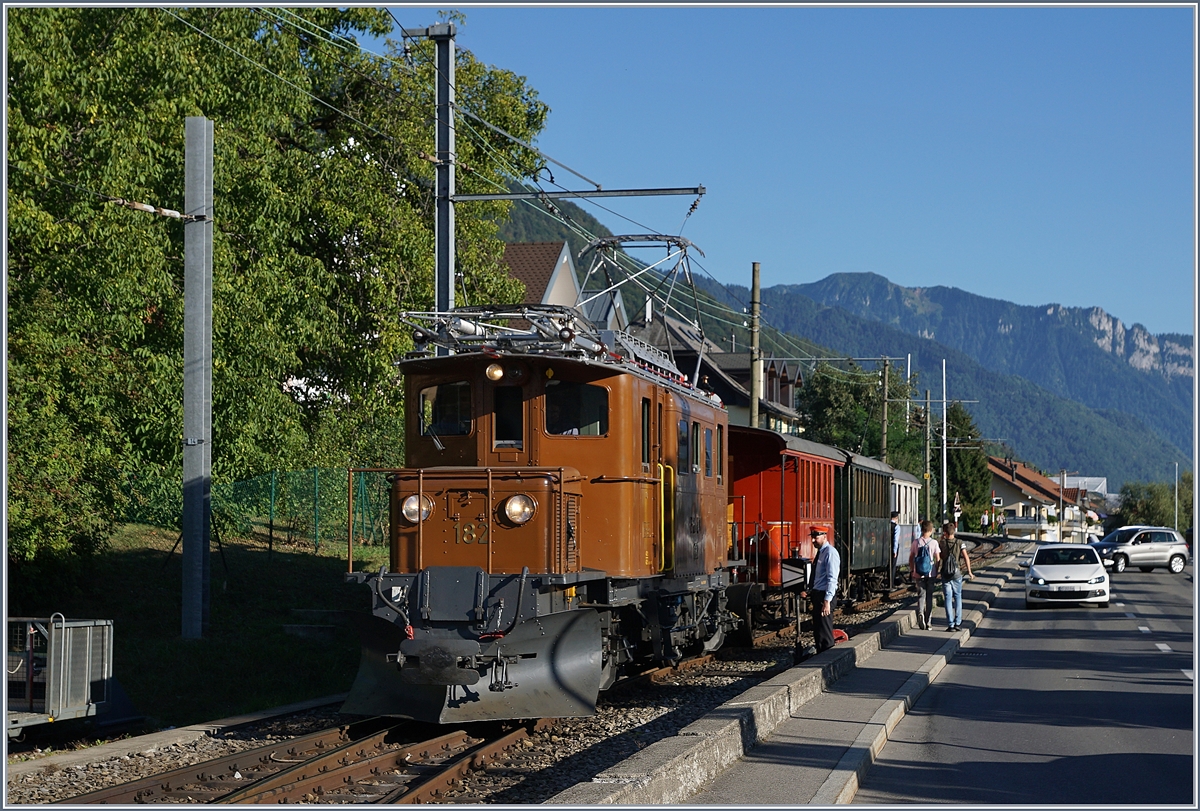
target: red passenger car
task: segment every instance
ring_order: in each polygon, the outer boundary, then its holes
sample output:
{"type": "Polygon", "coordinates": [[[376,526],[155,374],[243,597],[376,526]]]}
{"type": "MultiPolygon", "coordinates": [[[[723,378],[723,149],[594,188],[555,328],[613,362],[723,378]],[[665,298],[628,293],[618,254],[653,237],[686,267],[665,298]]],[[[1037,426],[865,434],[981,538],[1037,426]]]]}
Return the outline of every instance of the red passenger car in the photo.
{"type": "Polygon", "coordinates": [[[738,583],[730,588],[730,607],[744,619],[743,633],[750,634],[754,628],[784,622],[795,615],[794,594],[783,589],[781,562],[787,558],[814,557],[809,531],[813,524],[834,525],[834,482],[845,461],[845,454],[833,447],[763,429],[730,425],[730,494],[731,558],[746,561],[738,576],[738,583]]]}

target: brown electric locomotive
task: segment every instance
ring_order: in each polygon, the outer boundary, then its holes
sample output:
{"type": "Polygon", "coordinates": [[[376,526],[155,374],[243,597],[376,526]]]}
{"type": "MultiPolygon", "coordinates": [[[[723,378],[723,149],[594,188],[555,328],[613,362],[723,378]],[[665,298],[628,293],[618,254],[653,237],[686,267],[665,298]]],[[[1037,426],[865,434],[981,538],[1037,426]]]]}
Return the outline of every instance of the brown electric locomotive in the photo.
{"type": "Polygon", "coordinates": [[[372,590],[372,617],[365,623],[363,664],[343,712],[396,715],[441,723],[593,714],[598,693],[636,666],[672,662],[717,647],[740,622],[725,603],[731,576],[727,475],[728,413],[716,398],[689,385],[666,355],[624,333],[595,330],[571,308],[525,307],[506,310],[460,309],[451,314],[408,314],[420,343],[401,367],[406,382],[406,468],[390,471],[390,564],[385,570],[346,575],[372,590]]]}

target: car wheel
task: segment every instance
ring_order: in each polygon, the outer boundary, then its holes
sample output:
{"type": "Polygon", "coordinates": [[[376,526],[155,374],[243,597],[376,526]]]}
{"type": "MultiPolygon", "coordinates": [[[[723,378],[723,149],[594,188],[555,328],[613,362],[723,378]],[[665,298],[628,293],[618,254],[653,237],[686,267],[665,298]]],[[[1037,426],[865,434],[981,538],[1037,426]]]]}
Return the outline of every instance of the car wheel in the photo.
{"type": "Polygon", "coordinates": [[[1139,569],[1143,572],[1152,572],[1154,568],[1153,566],[1140,566],[1139,569]]]}
{"type": "Polygon", "coordinates": [[[1108,601],[1104,601],[1104,602],[1097,603],[1098,607],[1103,609],[1109,607],[1109,603],[1108,601]]]}
{"type": "Polygon", "coordinates": [[[1175,555],[1170,558],[1169,565],[1170,572],[1177,574],[1183,571],[1186,561],[1182,555],[1175,555]]]}
{"type": "Polygon", "coordinates": [[[1025,608],[1028,610],[1033,610],[1038,608],[1040,604],[1030,602],[1028,599],[1025,602],[1025,608]]]}
{"type": "Polygon", "coordinates": [[[1128,559],[1123,555],[1116,555],[1113,560],[1113,564],[1112,568],[1115,572],[1120,573],[1124,572],[1128,564],[1128,559]]]}

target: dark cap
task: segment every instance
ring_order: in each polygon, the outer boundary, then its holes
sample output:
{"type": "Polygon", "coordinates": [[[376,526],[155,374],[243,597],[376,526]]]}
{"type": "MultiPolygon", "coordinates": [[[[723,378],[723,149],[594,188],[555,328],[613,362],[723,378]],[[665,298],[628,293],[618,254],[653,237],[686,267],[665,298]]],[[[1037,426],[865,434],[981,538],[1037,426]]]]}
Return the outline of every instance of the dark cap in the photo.
{"type": "Polygon", "coordinates": [[[895,518],[899,517],[900,513],[899,511],[893,511],[889,514],[891,518],[895,518]]]}
{"type": "Polygon", "coordinates": [[[819,525],[813,525],[810,530],[810,535],[825,534],[829,534],[830,530],[829,526],[817,524],[819,525]]]}

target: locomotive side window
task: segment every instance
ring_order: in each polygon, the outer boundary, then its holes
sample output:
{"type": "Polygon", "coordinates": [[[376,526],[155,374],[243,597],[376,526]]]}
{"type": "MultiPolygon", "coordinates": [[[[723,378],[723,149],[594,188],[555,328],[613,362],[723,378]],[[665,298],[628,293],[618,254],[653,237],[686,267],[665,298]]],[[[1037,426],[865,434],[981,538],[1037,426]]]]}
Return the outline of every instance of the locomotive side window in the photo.
{"type": "Polygon", "coordinates": [[[641,401],[641,414],[642,418],[641,433],[641,457],[642,463],[647,469],[650,462],[651,428],[650,424],[651,420],[651,413],[650,400],[644,397],[641,401]]]}
{"type": "Polygon", "coordinates": [[[466,435],[470,433],[472,415],[470,383],[465,381],[460,381],[423,388],[420,394],[420,407],[421,435],[426,436],[451,436],[466,435]]]}
{"type": "Polygon", "coordinates": [[[549,381],[546,385],[546,433],[552,435],[569,435],[602,436],[608,434],[608,391],[604,387],[568,381],[549,381]]]}
{"type": "Polygon", "coordinates": [[[717,425],[717,476],[719,480],[723,479],[724,469],[724,446],[723,425],[717,425]]]}
{"type": "Polygon", "coordinates": [[[700,442],[700,424],[697,422],[692,422],[691,444],[692,472],[696,474],[700,473],[700,455],[701,451],[700,442]]]}
{"type": "Polygon", "coordinates": [[[519,387],[507,386],[494,388],[494,446],[500,447],[523,448],[523,390],[519,387]]]}
{"type": "Polygon", "coordinates": [[[713,430],[706,427],[704,431],[705,459],[705,477],[712,477],[714,469],[713,460],[713,430]]]}
{"type": "Polygon", "coordinates": [[[685,420],[679,420],[678,425],[678,474],[685,475],[691,471],[691,466],[689,462],[689,445],[688,422],[685,420]]]}

